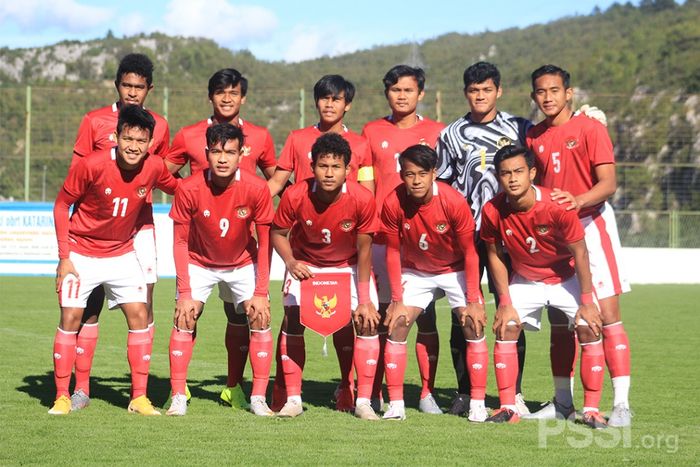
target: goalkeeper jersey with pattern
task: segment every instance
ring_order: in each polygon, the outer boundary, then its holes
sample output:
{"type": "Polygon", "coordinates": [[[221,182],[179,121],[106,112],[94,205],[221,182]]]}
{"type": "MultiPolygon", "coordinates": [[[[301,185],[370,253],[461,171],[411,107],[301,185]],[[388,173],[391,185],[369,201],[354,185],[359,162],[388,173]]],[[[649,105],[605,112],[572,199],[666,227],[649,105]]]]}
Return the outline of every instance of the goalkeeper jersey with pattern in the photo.
{"type": "Polygon", "coordinates": [[[512,144],[525,146],[525,134],[532,124],[529,120],[498,111],[494,119],[485,123],[476,123],[471,120],[470,113],[448,125],[441,133],[437,145],[438,160],[437,167],[438,178],[448,183],[466,198],[471,208],[478,232],[481,226],[481,212],[484,204],[493,198],[499,190],[498,182],[493,164],[494,155],[501,147],[512,144]]]}

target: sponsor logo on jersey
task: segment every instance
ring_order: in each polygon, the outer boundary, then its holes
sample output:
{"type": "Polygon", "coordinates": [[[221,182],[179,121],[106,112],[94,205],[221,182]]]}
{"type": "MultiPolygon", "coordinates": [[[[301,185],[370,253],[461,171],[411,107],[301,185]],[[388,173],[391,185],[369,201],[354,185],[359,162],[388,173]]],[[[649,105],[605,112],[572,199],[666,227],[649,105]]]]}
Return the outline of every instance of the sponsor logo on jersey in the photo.
{"type": "Polygon", "coordinates": [[[427,146],[428,144],[424,138],[421,138],[418,143],[418,144],[422,145],[426,145],[427,146]]]}
{"type": "Polygon", "coordinates": [[[110,133],[108,139],[112,142],[116,142],[116,137],[114,133],[110,133]]]}
{"type": "Polygon", "coordinates": [[[237,217],[243,219],[247,218],[250,214],[250,210],[245,206],[241,207],[237,207],[237,217]]]}
{"type": "Polygon", "coordinates": [[[410,224],[408,223],[404,223],[404,229],[406,230],[410,230],[410,224]]]}
{"type": "Polygon", "coordinates": [[[340,223],[340,227],[342,231],[347,232],[349,232],[354,227],[354,223],[350,220],[342,220],[340,223]]]}
{"type": "Polygon", "coordinates": [[[137,188],[137,195],[140,199],[141,198],[145,197],[148,192],[148,191],[147,187],[143,186],[137,188]]]}
{"type": "Polygon", "coordinates": [[[105,189],[105,194],[107,195],[111,195],[112,192],[111,187],[110,189],[109,187],[105,189]]]}
{"type": "Polygon", "coordinates": [[[575,138],[570,138],[566,140],[565,144],[567,149],[572,149],[578,146],[578,140],[575,138]]]}
{"type": "Polygon", "coordinates": [[[312,226],[312,221],[310,220],[306,220],[306,222],[305,222],[307,226],[312,226]]]}
{"type": "Polygon", "coordinates": [[[543,147],[545,146],[541,145],[538,148],[538,152],[541,153],[543,153],[545,148],[543,147]]]}
{"type": "Polygon", "coordinates": [[[436,228],[437,232],[442,233],[443,233],[446,231],[447,227],[447,223],[445,222],[438,222],[440,223],[436,224],[436,228]]]}
{"type": "Polygon", "coordinates": [[[203,216],[206,218],[210,217],[210,211],[207,209],[206,208],[203,212],[203,216]]]}
{"type": "Polygon", "coordinates": [[[251,147],[249,146],[243,146],[241,149],[241,155],[244,157],[249,156],[251,152],[251,147]]]}
{"type": "Polygon", "coordinates": [[[337,305],[337,295],[335,295],[330,299],[325,295],[319,298],[317,295],[314,295],[314,305],[316,308],[316,314],[320,315],[323,318],[330,318],[336,311],[335,309],[337,305]]]}
{"type": "Polygon", "coordinates": [[[307,155],[307,156],[310,162],[312,159],[312,154],[310,150],[307,155]]]}
{"type": "Polygon", "coordinates": [[[509,138],[504,136],[500,138],[499,138],[496,144],[499,149],[508,145],[510,145],[512,144],[512,140],[509,138]]]}
{"type": "Polygon", "coordinates": [[[381,146],[382,149],[387,149],[389,145],[388,141],[384,140],[386,141],[382,141],[381,146]]]}
{"type": "Polygon", "coordinates": [[[540,235],[544,235],[548,234],[550,229],[548,225],[537,225],[536,228],[537,233],[540,235]]]}
{"type": "Polygon", "coordinates": [[[506,229],[506,235],[508,236],[512,236],[513,234],[512,230],[510,229],[506,229]]]}

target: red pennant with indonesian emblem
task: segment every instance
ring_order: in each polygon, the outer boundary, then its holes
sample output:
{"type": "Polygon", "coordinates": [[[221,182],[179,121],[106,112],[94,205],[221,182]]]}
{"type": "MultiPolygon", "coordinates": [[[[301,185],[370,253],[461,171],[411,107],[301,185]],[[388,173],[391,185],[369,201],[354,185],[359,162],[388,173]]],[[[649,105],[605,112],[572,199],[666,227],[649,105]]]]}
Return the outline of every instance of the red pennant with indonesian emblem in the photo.
{"type": "Polygon", "coordinates": [[[350,285],[351,275],[347,273],[317,273],[314,277],[300,282],[301,292],[300,320],[301,324],[324,337],[331,335],[348,324],[351,319],[351,289],[350,285]]]}

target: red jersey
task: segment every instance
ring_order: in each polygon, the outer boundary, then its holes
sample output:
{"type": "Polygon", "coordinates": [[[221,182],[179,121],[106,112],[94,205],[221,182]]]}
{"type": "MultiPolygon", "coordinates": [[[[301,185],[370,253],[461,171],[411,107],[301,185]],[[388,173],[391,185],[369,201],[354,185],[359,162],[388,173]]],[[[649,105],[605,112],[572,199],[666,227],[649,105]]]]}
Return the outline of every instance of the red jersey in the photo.
{"type": "MultiPolygon", "coordinates": [[[[167,161],[177,165],[184,165],[190,162],[190,171],[193,176],[209,167],[206,155],[206,130],[213,124],[213,120],[210,118],[180,129],[176,134],[169,150],[165,157],[167,161]]],[[[269,132],[266,128],[258,126],[239,118],[238,123],[244,134],[244,145],[241,149],[241,156],[239,166],[255,174],[257,166],[262,170],[269,167],[275,167],[276,159],[273,141],[269,132]]]]}
{"type": "MultiPolygon", "coordinates": [[[[595,175],[595,166],[615,163],[612,143],[605,127],[598,121],[581,114],[572,118],[561,126],[549,126],[542,122],[528,130],[526,140],[528,146],[536,156],[540,185],[549,188],[558,188],[571,193],[576,196],[589,191],[598,181],[595,175]]],[[[601,204],[580,210],[579,216],[584,217],[599,209],[601,204]]]]}
{"type": "Polygon", "coordinates": [[[399,128],[392,121],[391,116],[369,122],[364,127],[362,133],[369,143],[374,171],[375,187],[375,196],[378,212],[382,208],[384,199],[395,187],[402,183],[399,173],[400,167],[398,160],[400,153],[410,146],[417,144],[425,144],[435,149],[440,133],[445,126],[441,123],[419,116],[416,124],[409,128],[399,128]]]}
{"type": "MultiPolygon", "coordinates": [[[[117,126],[119,109],[116,102],[110,106],[100,108],[87,113],[82,119],[74,145],[72,165],[76,163],[78,157],[84,157],[91,153],[99,150],[108,149],[116,145],[114,135],[117,126]]],[[[163,117],[152,111],[148,110],[156,122],[153,134],[153,144],[149,152],[164,158],[167,153],[170,137],[168,123],[163,117]]]]}
{"type": "Polygon", "coordinates": [[[212,184],[209,170],[205,170],[182,181],[181,187],[175,195],[169,216],[177,223],[189,225],[188,251],[191,262],[205,268],[232,269],[252,263],[256,259],[257,249],[257,242],[251,235],[252,224],[271,224],[274,214],[271,196],[266,183],[254,174],[244,170],[238,170],[235,175],[235,181],[223,191],[212,184]]]}
{"type": "Polygon", "coordinates": [[[170,194],[174,193],[179,182],[169,174],[162,159],[158,157],[146,157],[141,168],[135,171],[123,171],[117,164],[116,148],[96,152],[80,159],[70,170],[54,206],[54,219],[59,249],[59,259],[68,258],[70,250],[91,257],[111,257],[121,255],[133,250],[133,237],[139,225],[137,221],[140,214],[147,202],[148,193],[156,187],[170,194]],[[69,220],[68,212],[71,205],[75,206],[69,220]]]}
{"type": "MultiPolygon", "coordinates": [[[[281,152],[276,166],[280,169],[294,173],[295,183],[314,177],[311,167],[311,149],[317,138],[324,134],[315,126],[308,127],[292,131],[289,135],[281,152]]],[[[370,149],[366,139],[344,127],[342,135],[348,142],[352,152],[347,179],[356,182],[359,168],[372,165],[370,149]]]]}
{"type": "Polygon", "coordinates": [[[342,267],[355,264],[357,260],[357,234],[371,234],[377,230],[376,208],[370,191],[353,181],[346,181],[339,198],[330,205],[321,202],[316,195],[316,181],[312,178],[291,186],[284,192],[274,218],[274,224],[281,229],[291,229],[290,242],[295,259],[319,267],[342,267]]]}
{"type": "Polygon", "coordinates": [[[473,243],[475,223],[468,204],[463,196],[447,184],[440,182],[433,182],[433,198],[427,204],[415,204],[408,195],[403,185],[397,187],[386,197],[381,215],[382,230],[388,236],[398,236],[401,248],[401,267],[433,274],[441,274],[465,270],[465,253],[460,247],[457,237],[461,235],[468,235],[473,243]]]}
{"type": "Polygon", "coordinates": [[[533,186],[536,194],[536,203],[528,212],[520,212],[512,210],[505,193],[499,194],[484,206],[482,213],[481,238],[488,243],[502,242],[510,257],[513,270],[518,274],[528,280],[552,284],[561,282],[574,274],[573,257],[567,245],[584,239],[584,232],[575,211],[568,211],[550,199],[551,190],[533,186]]]}

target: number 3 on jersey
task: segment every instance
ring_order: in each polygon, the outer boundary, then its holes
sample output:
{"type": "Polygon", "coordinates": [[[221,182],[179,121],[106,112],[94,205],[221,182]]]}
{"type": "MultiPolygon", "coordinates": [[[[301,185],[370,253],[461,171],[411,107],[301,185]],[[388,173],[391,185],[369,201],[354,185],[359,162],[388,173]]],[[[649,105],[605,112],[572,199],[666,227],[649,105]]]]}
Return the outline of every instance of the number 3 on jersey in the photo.
{"type": "Polygon", "coordinates": [[[331,231],[328,229],[323,229],[322,228],[321,233],[323,237],[322,239],[323,243],[327,244],[331,244],[331,231]]]}

